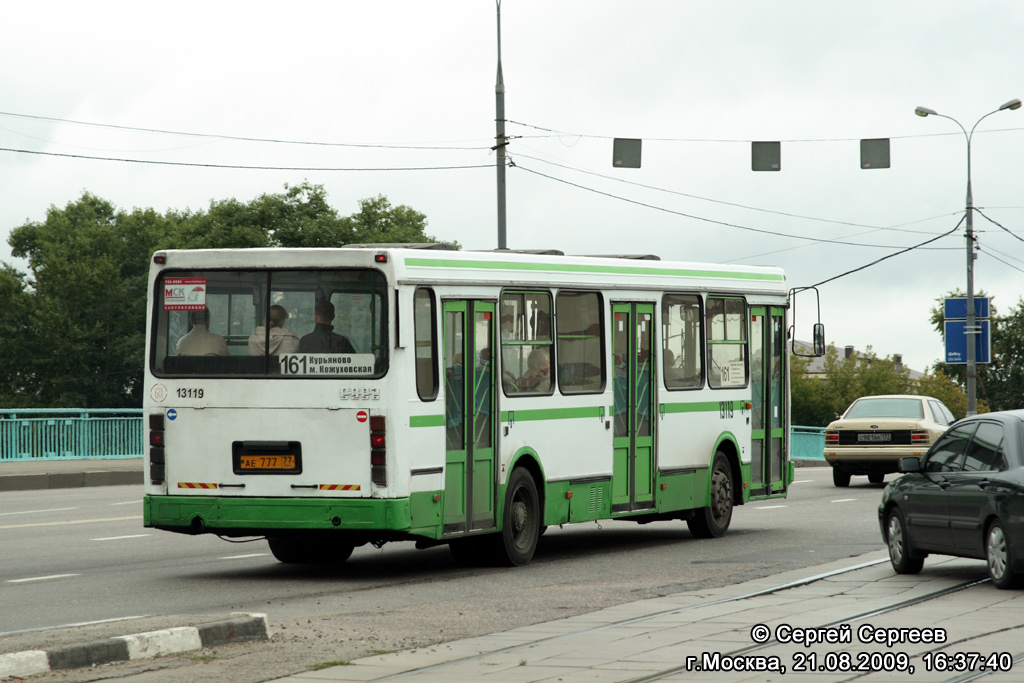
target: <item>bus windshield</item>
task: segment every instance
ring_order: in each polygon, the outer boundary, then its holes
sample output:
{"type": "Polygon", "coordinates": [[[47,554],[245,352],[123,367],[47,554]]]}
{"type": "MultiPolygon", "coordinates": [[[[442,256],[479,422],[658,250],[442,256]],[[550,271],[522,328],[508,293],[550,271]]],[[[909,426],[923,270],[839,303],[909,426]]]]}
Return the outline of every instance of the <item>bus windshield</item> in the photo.
{"type": "Polygon", "coordinates": [[[150,361],[154,374],[169,376],[277,376],[311,378],[380,377],[387,371],[387,298],[385,277],[373,269],[342,269],[338,270],[167,270],[155,282],[150,361]]]}

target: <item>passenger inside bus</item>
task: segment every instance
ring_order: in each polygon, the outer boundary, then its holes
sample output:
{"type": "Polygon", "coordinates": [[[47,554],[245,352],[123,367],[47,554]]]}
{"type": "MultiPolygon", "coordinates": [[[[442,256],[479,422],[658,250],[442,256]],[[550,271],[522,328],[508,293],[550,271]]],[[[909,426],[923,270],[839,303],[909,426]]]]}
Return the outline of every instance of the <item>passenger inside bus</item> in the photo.
{"type": "Polygon", "coordinates": [[[258,326],[249,337],[248,346],[250,355],[257,356],[265,355],[268,351],[268,337],[269,339],[269,355],[296,353],[299,347],[299,337],[283,326],[288,318],[287,310],[281,305],[271,305],[268,312],[269,330],[267,324],[258,326]]]}
{"type": "Polygon", "coordinates": [[[315,326],[312,332],[303,336],[299,341],[298,349],[299,353],[325,353],[351,354],[358,353],[348,338],[344,336],[334,332],[335,308],[329,300],[321,300],[315,304],[315,326]]]}
{"type": "Polygon", "coordinates": [[[179,340],[176,347],[176,354],[186,356],[227,356],[229,353],[226,341],[222,336],[209,332],[208,328],[210,319],[209,310],[205,308],[201,310],[194,310],[189,312],[190,331],[179,340]]]}
{"type": "Polygon", "coordinates": [[[538,393],[547,393],[550,389],[550,357],[548,348],[542,347],[532,350],[527,360],[528,370],[519,378],[518,385],[519,391],[538,393]]]}

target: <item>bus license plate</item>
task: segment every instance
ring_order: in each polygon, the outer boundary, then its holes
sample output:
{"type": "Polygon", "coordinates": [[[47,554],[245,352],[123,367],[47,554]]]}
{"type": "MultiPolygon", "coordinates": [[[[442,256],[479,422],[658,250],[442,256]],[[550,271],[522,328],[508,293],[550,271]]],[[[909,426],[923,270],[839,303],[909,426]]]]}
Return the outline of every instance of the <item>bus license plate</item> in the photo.
{"type": "Polygon", "coordinates": [[[296,459],[294,455],[247,455],[240,457],[240,468],[243,470],[272,470],[283,471],[294,470],[296,467],[296,459]]]}
{"type": "Polygon", "coordinates": [[[858,442],[870,442],[874,443],[881,442],[891,442],[892,438],[891,433],[862,433],[858,435],[858,442]]]}

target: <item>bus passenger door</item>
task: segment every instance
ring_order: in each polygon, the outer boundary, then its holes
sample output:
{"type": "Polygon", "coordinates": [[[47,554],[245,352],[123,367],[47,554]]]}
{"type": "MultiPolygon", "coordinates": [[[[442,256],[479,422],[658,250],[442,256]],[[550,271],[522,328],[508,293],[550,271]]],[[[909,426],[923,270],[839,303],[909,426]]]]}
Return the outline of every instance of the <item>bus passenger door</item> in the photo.
{"type": "Polygon", "coordinates": [[[654,305],[641,303],[612,303],[613,327],[612,352],[614,402],[613,409],[613,454],[612,511],[617,512],[654,507],[654,474],[655,460],[653,430],[653,365],[651,355],[654,342],[654,305]]]}
{"type": "Polygon", "coordinates": [[[755,306],[750,309],[750,324],[752,429],[750,497],[763,497],[786,492],[786,443],[785,422],[787,397],[785,383],[785,310],[780,307],[755,306]]]}
{"type": "Polygon", "coordinates": [[[495,506],[496,491],[494,433],[494,382],[491,352],[493,347],[495,303],[468,300],[464,301],[446,301],[443,306],[446,446],[444,532],[448,533],[495,527],[496,523],[495,506]]]}

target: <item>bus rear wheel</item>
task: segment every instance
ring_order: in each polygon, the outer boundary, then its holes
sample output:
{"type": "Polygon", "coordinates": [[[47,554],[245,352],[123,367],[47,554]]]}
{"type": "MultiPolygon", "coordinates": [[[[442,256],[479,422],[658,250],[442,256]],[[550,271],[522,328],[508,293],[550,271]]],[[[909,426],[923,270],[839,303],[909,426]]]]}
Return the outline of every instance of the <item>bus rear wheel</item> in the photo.
{"type": "Polygon", "coordinates": [[[520,566],[529,563],[535,552],[540,535],[541,524],[539,498],[535,480],[525,468],[517,467],[512,473],[508,481],[502,531],[500,535],[501,546],[503,553],[502,563],[512,566],[520,566]]]}
{"type": "Polygon", "coordinates": [[[686,521],[691,534],[698,538],[715,538],[723,536],[729,527],[733,510],[733,502],[734,489],[732,473],[727,457],[722,451],[718,451],[713,461],[711,473],[709,505],[697,511],[693,517],[686,521]]]}
{"type": "Polygon", "coordinates": [[[294,564],[342,564],[351,556],[355,545],[318,539],[274,538],[268,538],[268,544],[272,553],[277,560],[283,563],[294,564]]]}

